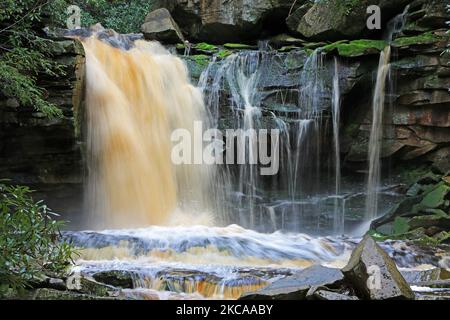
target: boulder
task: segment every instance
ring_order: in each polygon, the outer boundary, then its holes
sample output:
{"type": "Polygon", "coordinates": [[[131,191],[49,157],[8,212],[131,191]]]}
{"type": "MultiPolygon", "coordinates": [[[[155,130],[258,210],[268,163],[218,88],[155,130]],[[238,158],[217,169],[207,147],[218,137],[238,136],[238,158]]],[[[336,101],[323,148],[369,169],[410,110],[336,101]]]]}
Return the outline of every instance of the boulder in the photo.
{"type": "Polygon", "coordinates": [[[415,296],[408,284],[397,268],[394,261],[388,255],[376,242],[371,236],[366,235],[354,250],[348,263],[342,270],[346,280],[350,283],[357,292],[360,297],[373,300],[400,299],[414,299],[415,296]]]}
{"type": "Polygon", "coordinates": [[[245,294],[240,297],[240,300],[298,300],[305,299],[306,296],[311,287],[327,286],[327,287],[332,288],[340,285],[340,283],[344,280],[344,276],[339,269],[329,268],[318,265],[315,265],[292,275],[276,281],[264,288],[255,292],[250,292],[245,294]]]}
{"type": "Polygon", "coordinates": [[[446,7],[446,1],[438,0],[417,0],[413,2],[407,16],[407,23],[401,32],[408,34],[418,34],[416,33],[442,28],[446,28],[446,21],[450,20],[450,15],[446,7]]]}
{"type": "MultiPolygon", "coordinates": [[[[366,24],[368,16],[367,11],[367,7],[371,5],[378,5],[381,9],[382,26],[386,25],[386,22],[396,15],[402,12],[407,4],[411,3],[413,0],[368,0],[352,1],[331,0],[327,1],[318,1],[304,14],[293,31],[302,35],[305,37],[317,40],[336,40],[363,37],[380,30],[376,30],[372,31],[368,29],[366,24]]],[[[289,24],[292,30],[292,23],[289,24]]]]}
{"type": "Polygon", "coordinates": [[[150,40],[156,40],[165,43],[175,43],[184,42],[183,36],[177,24],[173,19],[169,11],[164,8],[160,8],[149,13],[146,17],[143,25],[141,26],[141,30],[144,35],[145,39],[150,40]]]}
{"type": "MultiPolygon", "coordinates": [[[[218,43],[252,40],[259,38],[265,33],[270,35],[286,30],[286,19],[293,5],[293,1],[289,0],[242,0],[238,1],[222,0],[166,0],[160,5],[168,8],[175,20],[179,25],[186,37],[190,41],[204,41],[218,43]]],[[[293,10],[306,2],[305,0],[295,2],[293,10]]]]}

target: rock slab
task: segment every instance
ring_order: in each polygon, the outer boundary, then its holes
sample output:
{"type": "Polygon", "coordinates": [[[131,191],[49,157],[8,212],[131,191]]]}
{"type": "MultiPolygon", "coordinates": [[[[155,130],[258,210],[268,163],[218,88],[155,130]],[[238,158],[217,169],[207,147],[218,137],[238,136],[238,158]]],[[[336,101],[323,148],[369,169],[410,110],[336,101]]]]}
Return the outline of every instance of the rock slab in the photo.
{"type": "Polygon", "coordinates": [[[362,298],[373,300],[402,299],[413,300],[415,296],[409,285],[396,267],[395,263],[389,256],[376,242],[371,236],[366,235],[353,252],[349,262],[342,270],[347,282],[349,282],[362,298]]]}

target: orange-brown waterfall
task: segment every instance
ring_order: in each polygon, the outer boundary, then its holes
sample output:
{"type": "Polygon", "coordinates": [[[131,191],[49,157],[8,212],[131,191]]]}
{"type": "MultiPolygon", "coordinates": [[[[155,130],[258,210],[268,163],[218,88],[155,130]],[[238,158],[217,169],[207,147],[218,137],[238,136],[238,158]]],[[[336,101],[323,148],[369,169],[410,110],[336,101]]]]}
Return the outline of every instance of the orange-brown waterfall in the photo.
{"type": "Polygon", "coordinates": [[[87,201],[90,217],[88,226],[115,228],[120,227],[140,227],[157,224],[166,224],[176,209],[192,205],[195,199],[196,210],[201,210],[205,202],[203,199],[204,189],[210,180],[211,168],[203,168],[198,165],[173,166],[171,159],[171,134],[174,129],[183,128],[191,131],[195,121],[204,119],[204,109],[201,93],[190,84],[186,68],[181,60],[172,55],[156,42],[135,41],[132,49],[124,50],[112,46],[92,36],[81,40],[86,54],[86,89],[89,180],[87,190],[87,201]]]}

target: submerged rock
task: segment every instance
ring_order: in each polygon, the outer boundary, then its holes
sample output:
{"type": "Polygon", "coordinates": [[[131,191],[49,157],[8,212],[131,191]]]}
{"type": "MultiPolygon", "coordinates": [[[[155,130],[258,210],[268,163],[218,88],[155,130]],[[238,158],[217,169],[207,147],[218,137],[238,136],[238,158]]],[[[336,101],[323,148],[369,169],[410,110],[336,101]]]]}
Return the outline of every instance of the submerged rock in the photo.
{"type": "Polygon", "coordinates": [[[240,300],[300,300],[305,298],[310,288],[316,286],[324,286],[331,287],[336,286],[344,280],[344,276],[339,269],[329,268],[317,265],[305,269],[297,273],[274,282],[268,286],[258,291],[245,294],[240,297],[240,300]]]}
{"type": "Polygon", "coordinates": [[[152,40],[156,40],[165,43],[175,43],[184,42],[183,36],[177,24],[173,19],[168,10],[164,8],[160,8],[151,12],[146,16],[144,24],[140,27],[144,35],[145,39],[152,40]]]}
{"type": "Polygon", "coordinates": [[[347,280],[351,284],[362,298],[374,300],[397,299],[414,299],[415,295],[397,268],[394,261],[388,255],[375,241],[371,236],[366,235],[353,252],[349,262],[342,270],[347,280]]]}

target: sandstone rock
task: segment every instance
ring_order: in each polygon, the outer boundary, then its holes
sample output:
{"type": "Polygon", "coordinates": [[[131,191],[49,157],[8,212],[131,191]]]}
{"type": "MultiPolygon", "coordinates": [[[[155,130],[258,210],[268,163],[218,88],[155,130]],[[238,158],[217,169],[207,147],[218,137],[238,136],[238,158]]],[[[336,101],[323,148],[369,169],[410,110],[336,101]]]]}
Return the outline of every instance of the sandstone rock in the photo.
{"type": "Polygon", "coordinates": [[[439,213],[434,214],[430,215],[421,215],[413,217],[408,223],[411,228],[428,228],[432,227],[437,228],[441,230],[450,230],[450,218],[444,211],[440,210],[439,213]]]}
{"type": "Polygon", "coordinates": [[[407,4],[413,0],[383,0],[371,1],[367,0],[355,1],[330,0],[317,2],[312,6],[300,20],[295,31],[308,38],[322,40],[334,40],[364,37],[370,33],[366,25],[366,20],[368,16],[366,10],[369,5],[377,5],[381,8],[383,25],[393,16],[402,12],[407,4]]]}
{"type": "Polygon", "coordinates": [[[446,27],[446,21],[448,21],[450,16],[446,7],[445,1],[439,0],[417,0],[412,3],[407,16],[407,23],[401,32],[408,34],[417,34],[417,33],[435,29],[444,28],[446,27]]]}
{"type": "Polygon", "coordinates": [[[426,160],[433,162],[433,166],[443,173],[448,171],[449,169],[450,171],[450,147],[444,147],[426,156],[426,160]]]}
{"type": "Polygon", "coordinates": [[[144,35],[145,39],[150,40],[156,40],[165,43],[175,43],[184,42],[183,36],[177,24],[173,19],[168,10],[164,8],[160,8],[151,12],[146,16],[144,24],[140,27],[144,35]]]}
{"type": "Polygon", "coordinates": [[[47,93],[46,99],[50,102],[55,103],[63,111],[63,118],[57,119],[41,118],[32,107],[19,106],[14,99],[10,101],[0,99],[0,177],[10,179],[15,183],[28,185],[35,190],[39,190],[33,195],[38,199],[42,199],[54,210],[68,215],[80,213],[82,205],[82,192],[83,168],[81,146],[81,120],[84,113],[83,77],[84,53],[81,44],[73,40],[45,39],[44,44],[52,53],[52,60],[61,64],[66,74],[53,77],[45,77],[41,75],[37,78],[37,84],[45,89],[47,93]],[[6,104],[11,108],[2,108],[6,104]]]}
{"type": "Polygon", "coordinates": [[[329,268],[318,265],[315,265],[292,275],[276,281],[261,290],[244,294],[240,299],[243,300],[300,300],[305,298],[309,289],[314,286],[324,286],[331,287],[339,285],[344,279],[342,272],[338,269],[329,268]]]}
{"type": "Polygon", "coordinates": [[[298,34],[297,29],[298,26],[301,20],[306,13],[310,10],[313,5],[311,2],[307,2],[292,12],[291,13],[286,19],[286,24],[288,28],[292,33],[297,34],[298,34]]]}
{"type": "Polygon", "coordinates": [[[414,294],[406,281],[397,268],[394,261],[388,255],[375,241],[371,236],[366,235],[354,250],[349,262],[342,270],[347,281],[351,283],[360,296],[366,299],[376,300],[395,299],[414,299],[414,294]]]}
{"type": "MultiPolygon", "coordinates": [[[[286,29],[285,20],[292,6],[293,2],[289,0],[244,0],[240,1],[218,0],[173,0],[166,1],[162,5],[168,8],[175,20],[183,31],[189,41],[197,40],[218,43],[252,40],[259,38],[262,33],[266,31],[270,34],[277,33],[278,30],[283,31],[286,29]]],[[[297,1],[296,8],[307,1],[297,1]]]]}

